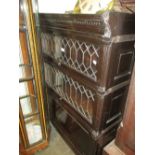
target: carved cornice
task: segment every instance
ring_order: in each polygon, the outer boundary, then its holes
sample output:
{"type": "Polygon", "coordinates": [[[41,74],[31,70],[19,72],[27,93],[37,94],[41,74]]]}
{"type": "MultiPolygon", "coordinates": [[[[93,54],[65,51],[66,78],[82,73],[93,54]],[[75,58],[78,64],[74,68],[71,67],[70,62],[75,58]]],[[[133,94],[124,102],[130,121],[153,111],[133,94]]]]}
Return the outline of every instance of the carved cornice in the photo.
{"type": "Polygon", "coordinates": [[[100,25],[104,26],[103,22],[101,20],[97,19],[92,19],[94,20],[90,19],[67,19],[63,18],[65,19],[51,19],[47,20],[51,23],[58,24],[58,23],[67,24],[75,24],[84,25],[88,25],[91,26],[89,25],[94,26],[102,26],[100,25]]]}
{"type": "Polygon", "coordinates": [[[123,13],[117,12],[107,11],[100,15],[84,14],[49,14],[41,13],[39,14],[40,24],[41,27],[52,28],[56,28],[62,30],[76,31],[79,32],[84,33],[86,32],[87,33],[100,35],[102,38],[106,38],[111,39],[112,36],[124,35],[129,34],[133,34],[134,32],[134,16],[133,14],[123,13]]]}

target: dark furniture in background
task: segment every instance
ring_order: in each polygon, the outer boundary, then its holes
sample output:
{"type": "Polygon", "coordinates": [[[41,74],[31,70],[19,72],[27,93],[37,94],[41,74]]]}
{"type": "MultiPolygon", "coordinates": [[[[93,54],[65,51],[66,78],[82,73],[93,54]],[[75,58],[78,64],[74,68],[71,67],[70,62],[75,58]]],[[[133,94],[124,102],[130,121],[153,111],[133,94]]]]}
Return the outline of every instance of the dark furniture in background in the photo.
{"type": "Polygon", "coordinates": [[[135,0],[120,0],[121,5],[127,6],[128,5],[134,5],[135,4],[135,0]]]}
{"type": "Polygon", "coordinates": [[[44,67],[44,71],[46,87],[48,97],[47,100],[49,105],[51,121],[63,137],[77,154],[82,155],[102,155],[102,147],[112,140],[115,136],[117,128],[121,121],[125,104],[127,91],[134,62],[134,14],[115,12],[106,12],[101,15],[84,15],[50,14],[39,14],[40,24],[37,29],[40,29],[40,41],[42,48],[42,63],[44,67]]]}
{"type": "Polygon", "coordinates": [[[134,155],[135,153],[135,73],[133,70],[133,74],[132,76],[130,85],[127,100],[127,102],[124,114],[123,121],[123,126],[120,127],[117,134],[116,139],[116,144],[125,154],[130,155],[134,155]]]}

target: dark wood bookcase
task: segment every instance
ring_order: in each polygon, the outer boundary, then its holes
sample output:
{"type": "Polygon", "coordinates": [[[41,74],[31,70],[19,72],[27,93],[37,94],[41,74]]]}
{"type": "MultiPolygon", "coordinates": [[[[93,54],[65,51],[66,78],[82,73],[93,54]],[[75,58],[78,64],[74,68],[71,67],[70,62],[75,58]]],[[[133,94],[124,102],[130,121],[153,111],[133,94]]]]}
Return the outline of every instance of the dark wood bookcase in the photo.
{"type": "Polygon", "coordinates": [[[114,138],[118,127],[122,119],[127,93],[134,62],[134,29],[135,25],[134,20],[135,16],[133,13],[129,13],[110,11],[108,11],[101,15],[89,15],[85,14],[81,15],[73,14],[48,14],[38,13],[39,25],[37,25],[37,29],[39,30],[38,37],[41,48],[42,67],[43,67],[42,75],[44,76],[47,96],[47,100],[50,113],[50,120],[66,141],[77,154],[82,155],[98,155],[102,154],[102,147],[104,146],[114,138]]]}

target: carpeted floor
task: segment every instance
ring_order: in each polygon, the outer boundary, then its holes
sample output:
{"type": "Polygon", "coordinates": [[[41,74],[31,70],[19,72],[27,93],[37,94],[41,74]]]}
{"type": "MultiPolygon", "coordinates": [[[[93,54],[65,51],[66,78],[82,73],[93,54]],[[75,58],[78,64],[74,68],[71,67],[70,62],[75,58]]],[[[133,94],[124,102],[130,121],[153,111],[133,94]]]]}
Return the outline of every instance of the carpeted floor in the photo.
{"type": "Polygon", "coordinates": [[[37,155],[75,155],[74,153],[66,143],[55,129],[52,125],[52,130],[50,139],[49,146],[43,150],[39,151],[36,153],[34,154],[37,155]]]}

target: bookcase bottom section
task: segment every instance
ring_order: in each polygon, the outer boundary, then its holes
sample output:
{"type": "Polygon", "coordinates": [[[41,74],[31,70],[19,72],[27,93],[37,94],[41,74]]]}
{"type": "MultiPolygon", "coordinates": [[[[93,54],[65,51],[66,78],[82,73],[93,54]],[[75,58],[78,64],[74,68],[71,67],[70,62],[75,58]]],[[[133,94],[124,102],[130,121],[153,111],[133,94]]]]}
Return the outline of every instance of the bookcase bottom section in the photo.
{"type": "Polygon", "coordinates": [[[91,137],[90,133],[77,123],[62,107],[58,105],[53,102],[51,106],[50,105],[52,112],[51,120],[53,124],[60,134],[73,150],[77,155],[101,155],[102,153],[102,148],[114,138],[116,133],[116,127],[111,128],[106,134],[101,134],[103,135],[99,136],[99,139],[95,140],[91,137]]]}

